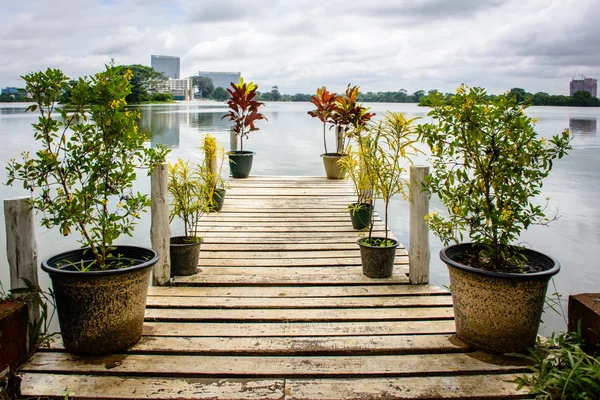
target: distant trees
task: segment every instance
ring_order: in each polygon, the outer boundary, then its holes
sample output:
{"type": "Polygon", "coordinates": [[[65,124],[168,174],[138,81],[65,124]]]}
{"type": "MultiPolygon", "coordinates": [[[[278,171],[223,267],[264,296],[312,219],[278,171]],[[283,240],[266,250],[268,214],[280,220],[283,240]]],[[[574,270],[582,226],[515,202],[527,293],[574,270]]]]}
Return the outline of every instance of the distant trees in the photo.
{"type": "Polygon", "coordinates": [[[0,102],[24,102],[32,100],[28,97],[26,90],[22,88],[17,88],[16,92],[12,93],[4,93],[0,94],[0,102]]]}
{"type": "Polygon", "coordinates": [[[123,74],[125,70],[132,70],[133,75],[130,81],[132,85],[132,91],[126,98],[127,103],[131,104],[143,102],[151,100],[151,94],[156,88],[159,82],[168,79],[161,73],[156,71],[152,68],[147,66],[136,64],[131,65],[124,65],[120,73],[123,74]]]}
{"type": "Polygon", "coordinates": [[[223,101],[227,100],[230,96],[228,92],[223,88],[222,87],[218,87],[216,88],[215,88],[212,94],[212,98],[216,101],[223,101]]]}
{"type": "Polygon", "coordinates": [[[212,95],[214,90],[215,90],[213,82],[211,78],[202,76],[191,76],[193,88],[197,88],[201,98],[208,98],[212,95]]]}

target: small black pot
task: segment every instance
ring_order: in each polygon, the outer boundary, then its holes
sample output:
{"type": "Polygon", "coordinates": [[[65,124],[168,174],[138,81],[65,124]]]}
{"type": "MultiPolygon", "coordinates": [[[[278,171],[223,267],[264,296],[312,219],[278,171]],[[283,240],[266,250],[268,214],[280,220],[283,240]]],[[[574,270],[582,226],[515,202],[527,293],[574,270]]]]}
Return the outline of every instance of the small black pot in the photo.
{"type": "Polygon", "coordinates": [[[228,155],[230,170],[232,178],[247,178],[249,175],[252,168],[253,157],[256,153],[249,151],[233,151],[227,153],[228,155]]]}
{"type": "Polygon", "coordinates": [[[157,252],[151,249],[129,246],[117,246],[113,253],[120,255],[121,259],[131,261],[134,266],[111,270],[80,272],[74,269],[73,264],[90,263],[93,258],[89,249],[79,249],[57,255],[43,261],[41,267],[51,278],[56,302],[56,306],[64,347],[70,352],[77,354],[99,355],[120,352],[135,344],[141,338],[144,318],[147,294],[152,266],[158,262],[159,256],[157,252]]]}
{"type": "Polygon", "coordinates": [[[201,247],[201,241],[195,243],[185,236],[170,237],[170,250],[171,272],[171,277],[192,275],[197,273],[199,256],[201,247]]]}
{"type": "Polygon", "coordinates": [[[210,211],[214,211],[219,212],[222,210],[224,204],[225,196],[226,192],[225,189],[215,189],[212,196],[212,202],[210,207],[210,211]]]}
{"type": "MultiPolygon", "coordinates": [[[[399,242],[393,239],[387,239],[393,243],[393,245],[384,247],[378,246],[372,246],[361,242],[364,240],[368,240],[368,238],[362,238],[356,241],[360,247],[360,251],[363,274],[372,278],[386,278],[392,276],[396,250],[397,249],[399,242]]],[[[371,238],[374,239],[378,239],[385,240],[385,238],[371,238]]]]}
{"type": "Polygon", "coordinates": [[[359,203],[354,203],[349,206],[349,210],[352,223],[354,229],[359,230],[363,230],[369,227],[370,225],[372,214],[372,205],[364,203],[358,204],[359,203]]]}

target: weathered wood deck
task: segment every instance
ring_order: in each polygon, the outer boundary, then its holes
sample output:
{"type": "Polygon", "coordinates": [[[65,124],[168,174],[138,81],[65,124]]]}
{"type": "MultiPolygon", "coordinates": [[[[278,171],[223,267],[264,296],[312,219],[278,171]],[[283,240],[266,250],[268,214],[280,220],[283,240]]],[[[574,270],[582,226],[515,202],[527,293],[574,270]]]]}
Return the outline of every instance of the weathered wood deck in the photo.
{"type": "MultiPolygon", "coordinates": [[[[205,236],[197,275],[177,278],[173,287],[150,287],[144,337],[126,353],[104,357],[76,357],[63,352],[60,343],[39,351],[20,371],[22,396],[65,396],[75,399],[346,399],[397,398],[456,399],[525,398],[528,394],[509,381],[524,371],[522,360],[476,352],[453,336],[455,330],[450,296],[445,289],[431,285],[408,285],[408,261],[405,249],[399,249],[394,275],[387,279],[371,279],[362,275],[358,247],[355,242],[362,233],[353,231],[345,208],[354,198],[349,184],[318,178],[284,177],[256,177],[233,181],[222,214],[205,216],[197,229],[205,236]]],[[[379,222],[376,229],[383,231],[383,224],[379,222]]]]}

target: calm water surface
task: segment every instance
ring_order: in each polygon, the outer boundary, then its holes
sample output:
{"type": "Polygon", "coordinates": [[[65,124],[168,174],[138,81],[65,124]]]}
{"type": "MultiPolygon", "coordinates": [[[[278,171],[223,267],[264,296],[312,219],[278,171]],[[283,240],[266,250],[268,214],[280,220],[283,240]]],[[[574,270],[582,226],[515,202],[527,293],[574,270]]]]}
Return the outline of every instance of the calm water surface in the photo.
{"type": "MultiPolygon", "coordinates": [[[[600,219],[597,203],[600,196],[600,143],[597,126],[600,115],[600,109],[548,107],[531,107],[527,113],[538,120],[537,132],[545,138],[570,127],[572,132],[574,149],[568,157],[557,162],[543,189],[543,197],[551,197],[550,212],[558,208],[561,218],[547,227],[534,226],[522,235],[522,241],[536,250],[552,255],[562,263],[562,270],[555,280],[557,289],[565,298],[569,294],[600,291],[600,219]]],[[[285,175],[324,176],[321,155],[322,151],[322,124],[305,113],[312,108],[309,103],[268,103],[264,111],[269,121],[259,123],[260,130],[253,133],[244,145],[245,149],[257,152],[251,173],[259,175],[285,175]]],[[[143,106],[140,125],[151,132],[151,146],[160,143],[172,149],[168,161],[174,161],[179,157],[192,160],[201,159],[200,138],[209,131],[228,149],[229,143],[229,122],[220,120],[226,109],[225,104],[204,102],[143,106]]],[[[8,159],[16,157],[23,151],[36,151],[36,144],[33,140],[31,125],[36,117],[31,113],[24,113],[25,105],[3,104],[0,109],[0,165],[5,166],[8,159]]],[[[78,247],[75,237],[62,237],[56,230],[50,231],[37,226],[37,236],[40,260],[58,252],[78,247]]],[[[408,204],[396,198],[390,206],[390,223],[395,235],[408,247],[408,204]]],[[[448,285],[447,271],[437,255],[442,246],[436,238],[431,236],[431,283],[448,285]]],[[[388,110],[404,112],[412,116],[426,117],[427,110],[412,104],[378,104],[367,104],[379,115],[388,110]]],[[[133,238],[125,238],[120,242],[149,246],[149,214],[145,215],[138,226],[133,238]]],[[[0,280],[7,287],[9,276],[5,245],[5,229],[1,228],[0,234],[0,280]]],[[[564,329],[562,318],[552,313],[546,313],[541,333],[564,329]]],[[[29,194],[21,188],[1,185],[0,199],[29,194]]],[[[149,177],[140,176],[136,187],[149,192],[149,177]]],[[[434,199],[431,203],[432,210],[442,212],[441,204],[434,199]]],[[[48,285],[47,274],[40,273],[41,284],[48,285]]],[[[182,224],[172,226],[174,233],[182,233],[182,224]]],[[[0,207],[0,224],[4,225],[3,207],[0,207]]],[[[328,146],[334,147],[332,136],[328,146]]],[[[418,159],[417,163],[425,163],[426,159],[418,159]]]]}

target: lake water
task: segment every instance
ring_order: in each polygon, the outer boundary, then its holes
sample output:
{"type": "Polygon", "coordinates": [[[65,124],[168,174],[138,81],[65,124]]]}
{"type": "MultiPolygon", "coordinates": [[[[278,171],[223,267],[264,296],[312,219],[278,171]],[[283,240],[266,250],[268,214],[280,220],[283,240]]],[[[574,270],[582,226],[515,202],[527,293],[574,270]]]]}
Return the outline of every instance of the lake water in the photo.
{"type": "MultiPolygon", "coordinates": [[[[600,259],[600,215],[598,204],[600,196],[600,141],[597,134],[600,109],[549,107],[531,107],[527,113],[539,121],[537,127],[538,134],[547,137],[560,132],[565,128],[571,128],[574,148],[568,157],[558,161],[544,185],[543,196],[551,197],[550,212],[557,208],[561,217],[548,227],[534,226],[522,235],[522,241],[537,250],[553,256],[562,263],[562,271],[555,279],[557,290],[566,298],[570,294],[600,291],[600,267],[596,264],[600,259]]],[[[305,113],[312,108],[309,103],[268,103],[263,110],[269,121],[259,121],[260,130],[252,133],[250,139],[244,142],[245,149],[256,152],[252,173],[258,175],[287,175],[324,176],[321,158],[322,149],[322,124],[305,113]]],[[[167,160],[173,161],[180,157],[194,161],[201,159],[200,138],[209,131],[228,149],[229,145],[229,122],[220,119],[227,109],[223,103],[189,102],[166,105],[143,106],[140,124],[151,132],[151,145],[161,143],[173,149],[167,160]]],[[[23,151],[36,151],[31,125],[37,117],[32,113],[24,113],[25,104],[1,104],[0,110],[0,165],[5,166],[8,159],[16,157],[23,151]]],[[[39,250],[39,260],[62,251],[79,247],[75,237],[63,237],[56,232],[44,229],[38,226],[36,231],[39,250]]],[[[390,207],[390,225],[395,235],[408,247],[408,204],[400,199],[394,199],[390,207]]],[[[437,257],[442,244],[432,235],[431,240],[431,283],[448,285],[447,269],[437,257]]],[[[404,112],[411,116],[426,117],[427,109],[411,104],[392,104],[376,103],[366,105],[379,115],[387,110],[404,112]]],[[[119,242],[150,246],[148,213],[138,225],[133,238],[125,238],[119,242]]],[[[0,230],[0,280],[7,289],[9,276],[5,245],[5,230],[3,226],[0,230]]],[[[541,332],[546,334],[551,330],[564,330],[562,317],[546,312],[541,332]]],[[[29,194],[21,188],[1,185],[0,199],[29,194]]],[[[143,190],[149,191],[149,178],[141,175],[136,186],[143,190]]],[[[430,205],[433,211],[442,211],[441,204],[433,199],[430,205]]],[[[48,285],[47,274],[39,273],[42,285],[48,285]]],[[[173,233],[182,233],[182,224],[174,224],[173,233]]],[[[334,148],[333,135],[328,131],[330,148],[334,148]]],[[[0,222],[4,225],[3,207],[0,207],[0,222]]],[[[417,163],[425,163],[426,159],[418,159],[417,163]]],[[[551,285],[549,293],[554,291],[551,285]]]]}

